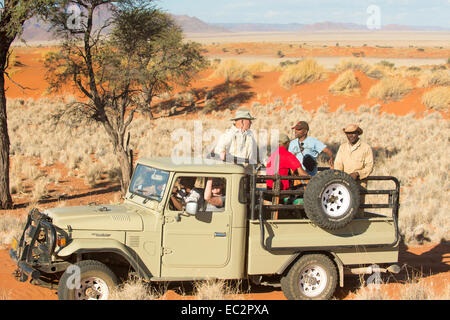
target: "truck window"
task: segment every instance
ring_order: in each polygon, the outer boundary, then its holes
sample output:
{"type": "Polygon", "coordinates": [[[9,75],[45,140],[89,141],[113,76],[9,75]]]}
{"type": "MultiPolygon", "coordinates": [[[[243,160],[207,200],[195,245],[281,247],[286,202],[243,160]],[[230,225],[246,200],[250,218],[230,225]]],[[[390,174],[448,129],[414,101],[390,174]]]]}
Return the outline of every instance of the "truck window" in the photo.
{"type": "Polygon", "coordinates": [[[131,180],[129,191],[134,194],[144,197],[148,199],[155,200],[161,202],[168,180],[169,176],[169,172],[157,169],[147,166],[140,164],[138,164],[135,170],[132,181],[131,180]]]}
{"type": "Polygon", "coordinates": [[[198,202],[199,211],[207,212],[224,211],[225,207],[226,179],[221,177],[178,177],[173,185],[169,205],[170,210],[178,211],[182,211],[187,202],[198,202]]]}

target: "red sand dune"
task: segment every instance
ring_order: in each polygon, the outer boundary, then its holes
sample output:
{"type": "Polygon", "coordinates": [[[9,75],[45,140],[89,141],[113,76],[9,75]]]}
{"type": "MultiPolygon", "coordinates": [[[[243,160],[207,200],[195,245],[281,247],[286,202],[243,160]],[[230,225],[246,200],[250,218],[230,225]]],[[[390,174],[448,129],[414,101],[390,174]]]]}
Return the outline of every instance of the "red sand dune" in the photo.
{"type": "MultiPolygon", "coordinates": [[[[347,105],[347,110],[357,110],[361,105],[372,106],[376,104],[381,104],[380,111],[399,115],[405,115],[412,112],[419,116],[428,110],[421,102],[421,98],[426,89],[420,88],[414,88],[409,94],[399,101],[384,102],[374,98],[368,99],[367,94],[369,90],[378,80],[371,78],[356,70],[357,77],[361,84],[361,92],[350,95],[334,95],[328,91],[328,87],[339,75],[335,73],[329,73],[326,80],[300,85],[289,90],[283,89],[279,84],[278,80],[281,74],[280,72],[264,72],[256,73],[254,80],[244,84],[249,87],[244,90],[253,96],[243,104],[249,105],[253,102],[268,103],[279,97],[286,103],[289,98],[295,95],[300,99],[305,110],[314,110],[327,102],[330,111],[335,111],[343,104],[347,105]]],[[[16,61],[20,62],[21,66],[14,67],[11,78],[22,87],[29,88],[25,90],[7,79],[7,98],[37,99],[46,96],[47,84],[45,76],[47,71],[43,65],[43,57],[45,53],[54,49],[34,48],[16,48],[16,61]]],[[[212,70],[201,72],[193,82],[191,88],[198,88],[207,91],[224,84],[224,79],[219,78],[211,79],[209,76],[212,70]]],[[[80,96],[71,85],[64,85],[60,94],[71,94],[75,96],[80,96]]],[[[371,48],[375,50],[386,50],[382,48],[371,48]]],[[[328,50],[331,55],[334,50],[328,50]]],[[[447,114],[442,114],[447,118],[447,114]]]]}

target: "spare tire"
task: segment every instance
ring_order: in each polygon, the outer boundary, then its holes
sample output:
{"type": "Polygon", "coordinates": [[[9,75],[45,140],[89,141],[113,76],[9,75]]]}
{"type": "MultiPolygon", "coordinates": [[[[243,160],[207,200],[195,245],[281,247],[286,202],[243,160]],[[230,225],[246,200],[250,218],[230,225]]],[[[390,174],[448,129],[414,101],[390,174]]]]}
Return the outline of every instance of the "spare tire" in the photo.
{"type": "Polygon", "coordinates": [[[323,229],[336,230],[344,227],[352,221],[358,210],[360,202],[360,188],[358,183],[349,175],[342,171],[336,170],[327,170],[319,173],[313,177],[307,185],[304,195],[304,206],[306,215],[314,223],[323,229]]]}

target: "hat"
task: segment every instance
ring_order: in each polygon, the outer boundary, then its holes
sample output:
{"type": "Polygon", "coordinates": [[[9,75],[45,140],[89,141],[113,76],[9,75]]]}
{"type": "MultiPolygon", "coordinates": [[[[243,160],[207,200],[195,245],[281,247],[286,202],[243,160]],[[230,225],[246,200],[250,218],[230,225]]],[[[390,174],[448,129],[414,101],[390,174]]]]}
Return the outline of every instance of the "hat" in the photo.
{"type": "Polygon", "coordinates": [[[357,132],[360,136],[363,132],[363,131],[357,124],[349,124],[342,130],[346,133],[357,132]]]}
{"type": "Polygon", "coordinates": [[[305,121],[300,121],[293,127],[291,128],[294,129],[300,130],[304,129],[309,130],[309,126],[307,122],[305,121]]]}
{"type": "Polygon", "coordinates": [[[282,132],[279,136],[279,140],[278,138],[279,143],[283,145],[289,142],[290,142],[290,138],[288,137],[289,136],[283,133],[282,132]]]}
{"type": "Polygon", "coordinates": [[[242,109],[237,111],[234,118],[233,118],[229,120],[235,121],[233,120],[245,119],[250,120],[254,120],[257,118],[252,117],[249,111],[245,109],[242,109]]]}

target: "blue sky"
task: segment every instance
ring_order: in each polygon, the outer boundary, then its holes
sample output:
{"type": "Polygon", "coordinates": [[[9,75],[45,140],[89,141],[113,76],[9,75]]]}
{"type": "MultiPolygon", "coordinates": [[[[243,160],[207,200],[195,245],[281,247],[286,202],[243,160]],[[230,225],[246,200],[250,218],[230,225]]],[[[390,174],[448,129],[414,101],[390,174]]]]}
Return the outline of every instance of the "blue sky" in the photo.
{"type": "Polygon", "coordinates": [[[309,24],[323,21],[355,23],[365,25],[370,15],[366,10],[372,5],[378,6],[380,11],[381,25],[394,24],[417,26],[437,26],[450,28],[450,0],[313,0],[189,0],[156,0],[155,4],[164,11],[174,14],[184,14],[198,18],[205,22],[212,23],[295,23],[309,24]]]}

